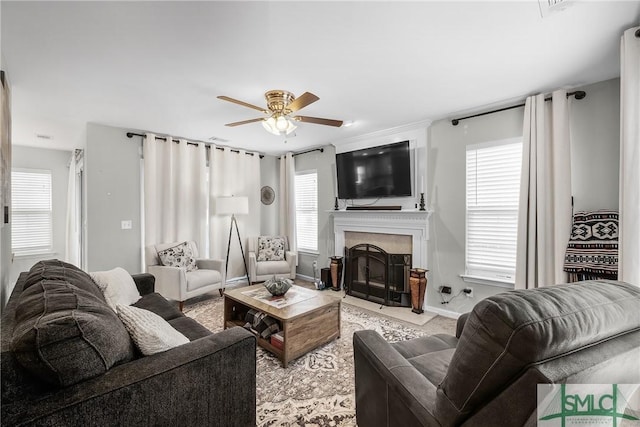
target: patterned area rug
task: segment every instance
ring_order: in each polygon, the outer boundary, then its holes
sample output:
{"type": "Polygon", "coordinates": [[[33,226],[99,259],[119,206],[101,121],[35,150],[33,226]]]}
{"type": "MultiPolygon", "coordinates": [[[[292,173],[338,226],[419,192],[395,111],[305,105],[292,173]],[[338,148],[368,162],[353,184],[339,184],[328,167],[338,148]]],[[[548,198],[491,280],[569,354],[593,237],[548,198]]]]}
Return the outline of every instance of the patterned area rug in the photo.
{"type": "MultiPolygon", "coordinates": [[[[455,321],[438,316],[422,327],[412,327],[355,307],[342,304],[341,319],[341,337],[289,363],[288,368],[284,369],[279,361],[267,351],[257,348],[257,426],[355,426],[355,405],[352,337],[355,331],[365,329],[377,330],[386,340],[393,342],[436,333],[454,333],[455,321]]],[[[215,297],[186,306],[184,312],[214,332],[222,330],[223,306],[221,297],[215,297]]]]}

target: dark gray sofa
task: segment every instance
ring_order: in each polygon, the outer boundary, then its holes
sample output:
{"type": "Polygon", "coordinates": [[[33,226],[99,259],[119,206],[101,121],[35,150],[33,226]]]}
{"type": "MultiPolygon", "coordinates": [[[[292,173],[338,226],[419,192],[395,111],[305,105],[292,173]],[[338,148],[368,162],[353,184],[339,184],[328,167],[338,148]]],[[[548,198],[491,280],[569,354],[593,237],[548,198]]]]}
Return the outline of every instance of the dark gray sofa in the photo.
{"type": "Polygon", "coordinates": [[[561,383],[592,384],[616,384],[640,383],[640,287],[613,281],[587,281],[568,285],[560,285],[532,290],[506,292],[479,302],[471,312],[459,318],[456,337],[442,334],[390,344],[374,331],[359,331],[354,334],[354,349],[357,422],[359,427],[384,426],[536,426],[537,384],[561,383]]]}
{"type": "MultiPolygon", "coordinates": [[[[67,386],[54,384],[63,380],[44,381],[32,371],[24,368],[25,356],[12,351],[12,337],[20,322],[16,322],[16,310],[24,313],[25,307],[20,307],[22,293],[38,294],[30,290],[36,286],[49,285],[71,289],[78,295],[78,310],[72,311],[75,317],[82,315],[82,296],[94,304],[89,308],[93,313],[102,312],[98,302],[101,294],[93,292],[94,282],[84,283],[89,276],[69,264],[54,260],[36,264],[42,277],[38,279],[27,273],[22,273],[2,314],[1,372],[2,392],[1,426],[87,426],[91,425],[132,426],[254,426],[256,419],[256,345],[254,336],[242,328],[233,328],[214,334],[194,320],[185,316],[163,297],[154,292],[154,277],[149,274],[132,275],[142,297],[135,306],[153,311],[190,339],[190,343],[150,356],[142,356],[130,343],[132,353],[111,367],[105,366],[104,372],[67,386]],[[25,283],[31,285],[24,291],[25,283]]],[[[66,357],[81,350],[70,345],[69,353],[60,355],[66,357]]],[[[113,318],[108,317],[100,322],[111,322],[113,318]]],[[[66,320],[58,322],[66,327],[66,320]]],[[[38,305],[28,300],[30,306],[38,305]]]]}

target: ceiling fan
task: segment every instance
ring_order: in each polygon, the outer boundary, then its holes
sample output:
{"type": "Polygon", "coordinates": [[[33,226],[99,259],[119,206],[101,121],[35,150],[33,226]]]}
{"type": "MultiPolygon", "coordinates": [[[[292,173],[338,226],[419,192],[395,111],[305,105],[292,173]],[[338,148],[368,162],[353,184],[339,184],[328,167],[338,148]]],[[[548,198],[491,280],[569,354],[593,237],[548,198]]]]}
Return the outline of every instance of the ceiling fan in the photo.
{"type": "Polygon", "coordinates": [[[291,117],[291,114],[296,112],[318,100],[320,98],[310,92],[306,92],[297,98],[290,92],[282,90],[271,90],[265,93],[265,97],[267,102],[267,108],[264,108],[225,96],[219,96],[216,98],[261,111],[269,116],[225,124],[228,126],[233,127],[250,123],[261,121],[263,126],[267,131],[276,135],[288,135],[295,130],[297,126],[293,125],[293,121],[338,127],[342,126],[343,121],[330,119],[296,115],[291,117]]]}

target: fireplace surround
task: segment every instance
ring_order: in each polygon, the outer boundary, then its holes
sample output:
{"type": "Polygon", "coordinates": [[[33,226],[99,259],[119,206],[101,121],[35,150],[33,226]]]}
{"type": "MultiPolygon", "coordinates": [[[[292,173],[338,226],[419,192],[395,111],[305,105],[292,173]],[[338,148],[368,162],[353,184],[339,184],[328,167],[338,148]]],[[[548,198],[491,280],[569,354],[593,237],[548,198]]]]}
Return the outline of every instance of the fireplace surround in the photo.
{"type": "Polygon", "coordinates": [[[350,231],[355,232],[411,236],[411,267],[416,267],[428,269],[427,254],[427,247],[430,211],[406,210],[392,211],[335,210],[331,212],[333,217],[334,239],[334,255],[346,256],[345,233],[350,231]]]}

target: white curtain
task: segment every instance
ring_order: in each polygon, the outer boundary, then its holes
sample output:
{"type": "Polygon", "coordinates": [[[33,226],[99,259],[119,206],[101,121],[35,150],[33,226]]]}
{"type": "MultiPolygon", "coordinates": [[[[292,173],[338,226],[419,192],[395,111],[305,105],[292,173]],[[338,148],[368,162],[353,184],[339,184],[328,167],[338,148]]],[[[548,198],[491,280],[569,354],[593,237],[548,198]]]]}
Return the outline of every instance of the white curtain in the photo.
{"type": "Polygon", "coordinates": [[[525,104],[523,135],[523,157],[519,206],[516,275],[515,288],[520,289],[534,288],[567,282],[568,278],[563,269],[564,256],[571,229],[571,181],[568,101],[564,89],[553,92],[551,105],[545,104],[544,95],[528,97],[525,104]]]}
{"type": "Polygon", "coordinates": [[[186,240],[195,240],[199,248],[207,247],[206,216],[207,202],[205,198],[206,174],[206,147],[200,143],[193,143],[182,140],[175,142],[169,136],[165,141],[156,139],[154,134],[147,133],[143,145],[144,169],[144,215],[145,245],[186,240]]]}
{"type": "Polygon", "coordinates": [[[623,34],[621,42],[621,131],[620,154],[619,224],[619,279],[635,285],[640,286],[640,26],[626,30],[623,34]]]}
{"type": "MultiPolygon", "coordinates": [[[[247,258],[247,238],[260,235],[260,161],[258,153],[248,153],[243,150],[232,150],[228,148],[221,149],[211,146],[210,151],[209,174],[209,186],[208,191],[210,203],[210,254],[212,258],[221,259],[226,259],[231,219],[231,215],[215,215],[215,197],[234,196],[247,196],[249,201],[249,215],[236,215],[236,218],[244,252],[247,258]]],[[[227,279],[231,279],[245,276],[246,274],[235,228],[231,237],[231,245],[229,251],[229,264],[227,272],[227,279]]]]}
{"type": "Polygon", "coordinates": [[[280,157],[280,192],[279,215],[279,233],[288,237],[291,252],[297,253],[296,207],[295,198],[295,160],[292,153],[288,153],[280,157]]]}
{"type": "Polygon", "coordinates": [[[65,257],[66,262],[81,268],[80,261],[80,227],[77,202],[78,198],[77,177],[78,172],[77,165],[76,150],[73,150],[69,163],[69,169],[67,195],[66,228],[65,257]]]}

